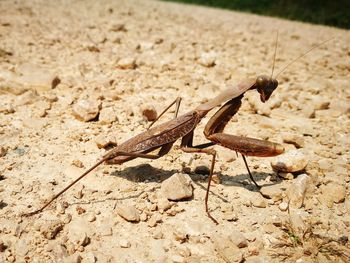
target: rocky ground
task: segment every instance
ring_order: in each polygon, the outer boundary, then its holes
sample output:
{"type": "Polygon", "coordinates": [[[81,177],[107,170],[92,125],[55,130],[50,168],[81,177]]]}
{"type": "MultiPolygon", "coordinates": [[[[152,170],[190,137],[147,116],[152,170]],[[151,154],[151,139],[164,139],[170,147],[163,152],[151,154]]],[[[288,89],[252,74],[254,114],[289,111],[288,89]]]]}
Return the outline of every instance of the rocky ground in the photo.
{"type": "MultiPolygon", "coordinates": [[[[350,63],[350,31],[221,10],[152,1],[36,1],[5,1],[0,3],[0,262],[304,262],[350,262],[350,250],[348,236],[350,232],[349,171],[350,92],[349,85],[350,63]],[[209,204],[212,215],[220,224],[215,224],[205,215],[204,198],[211,156],[184,153],[176,146],[165,156],[157,160],[137,159],[118,166],[102,165],[67,192],[41,213],[30,217],[20,216],[37,208],[98,160],[110,146],[145,131],[155,113],[159,113],[179,95],[183,98],[179,114],[190,110],[244,79],[271,73],[277,29],[279,36],[274,76],[281,71],[285,65],[318,43],[333,38],[296,62],[278,76],[279,86],[267,103],[262,104],[256,91],[246,92],[241,110],[229,123],[225,132],[283,143],[287,153],[278,159],[250,157],[248,161],[258,183],[263,186],[261,193],[250,181],[242,159],[234,152],[219,146],[213,147],[219,152],[215,168],[216,183],[211,189],[209,204]]],[[[202,132],[210,113],[196,129],[195,144],[207,142],[202,132]]],[[[172,119],[174,110],[170,110],[158,123],[172,119]]]]}

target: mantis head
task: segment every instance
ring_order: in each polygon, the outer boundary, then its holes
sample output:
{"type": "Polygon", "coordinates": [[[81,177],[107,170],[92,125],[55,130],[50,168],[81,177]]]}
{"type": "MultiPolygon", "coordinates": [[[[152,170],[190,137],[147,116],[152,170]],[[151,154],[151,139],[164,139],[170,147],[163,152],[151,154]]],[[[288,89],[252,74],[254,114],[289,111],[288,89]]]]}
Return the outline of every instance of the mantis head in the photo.
{"type": "Polygon", "coordinates": [[[256,80],[255,87],[260,94],[260,98],[262,102],[264,102],[268,100],[273,92],[277,87],[278,86],[278,82],[277,80],[267,76],[261,75],[263,76],[259,76],[256,80]]]}

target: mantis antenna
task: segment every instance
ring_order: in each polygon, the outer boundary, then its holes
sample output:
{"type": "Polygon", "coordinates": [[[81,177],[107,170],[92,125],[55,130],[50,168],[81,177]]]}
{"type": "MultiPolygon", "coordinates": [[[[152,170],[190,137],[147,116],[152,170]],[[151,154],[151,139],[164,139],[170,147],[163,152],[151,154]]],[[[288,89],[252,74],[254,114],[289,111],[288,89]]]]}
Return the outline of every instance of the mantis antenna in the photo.
{"type": "Polygon", "coordinates": [[[275,66],[276,56],[278,41],[278,36],[279,32],[277,29],[276,35],[276,39],[275,48],[273,62],[272,68],[271,77],[272,78],[275,66]]]}
{"type": "Polygon", "coordinates": [[[286,65],[276,76],[275,79],[279,75],[284,71],[291,65],[299,59],[305,56],[314,49],[319,47],[323,45],[327,42],[335,38],[331,38],[327,40],[322,42],[321,43],[316,45],[312,47],[304,53],[299,56],[286,65]]]}

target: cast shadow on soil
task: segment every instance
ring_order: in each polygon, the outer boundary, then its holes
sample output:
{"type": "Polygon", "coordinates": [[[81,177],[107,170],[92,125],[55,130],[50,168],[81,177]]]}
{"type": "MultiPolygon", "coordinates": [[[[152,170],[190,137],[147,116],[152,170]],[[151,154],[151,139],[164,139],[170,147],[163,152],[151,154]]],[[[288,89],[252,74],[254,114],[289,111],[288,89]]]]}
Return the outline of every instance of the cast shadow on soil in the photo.
{"type": "MultiPolygon", "coordinates": [[[[182,171],[177,169],[167,170],[156,168],[148,164],[143,164],[125,168],[122,170],[115,170],[109,175],[124,178],[133,182],[156,182],[160,183],[176,173],[181,173],[182,171]]],[[[221,184],[229,186],[243,187],[253,192],[259,192],[259,190],[251,181],[247,173],[233,176],[219,172],[215,172],[221,180],[221,184]]],[[[89,201],[81,201],[72,203],[69,205],[79,205],[101,203],[108,201],[121,201],[136,198],[142,195],[146,191],[138,191],[138,192],[130,195],[126,195],[122,197],[109,197],[97,200],[89,201]]],[[[206,191],[207,185],[208,175],[205,175],[193,173],[189,173],[189,175],[193,181],[193,183],[204,191],[206,191]]],[[[264,180],[267,177],[273,175],[269,173],[262,173],[252,172],[252,175],[256,181],[264,180]]],[[[212,191],[215,187],[211,187],[210,194],[218,198],[224,202],[230,202],[221,195],[212,191]]],[[[194,198],[192,197],[181,201],[188,201],[194,198]]]]}

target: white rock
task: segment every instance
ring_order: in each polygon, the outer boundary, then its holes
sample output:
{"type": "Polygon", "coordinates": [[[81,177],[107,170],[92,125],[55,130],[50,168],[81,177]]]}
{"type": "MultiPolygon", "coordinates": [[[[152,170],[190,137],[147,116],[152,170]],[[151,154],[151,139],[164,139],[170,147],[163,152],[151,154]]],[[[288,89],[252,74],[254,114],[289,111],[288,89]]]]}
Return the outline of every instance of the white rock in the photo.
{"type": "Polygon", "coordinates": [[[116,210],[117,214],[126,220],[132,222],[139,222],[140,220],[140,214],[138,210],[133,206],[123,205],[118,205],[116,208],[116,210]]]}
{"type": "Polygon", "coordinates": [[[309,161],[309,157],[305,155],[302,151],[298,150],[291,150],[275,158],[274,159],[271,163],[272,168],[276,171],[287,172],[296,172],[301,171],[305,169],[309,161]]]}
{"type": "Polygon", "coordinates": [[[124,69],[135,69],[136,67],[136,59],[133,57],[126,57],[121,59],[120,59],[117,64],[117,68],[124,69]]]}
{"type": "Polygon", "coordinates": [[[215,65],[216,55],[217,57],[216,53],[212,52],[201,53],[198,63],[201,65],[205,67],[213,67],[215,65]]]}
{"type": "Polygon", "coordinates": [[[288,208],[288,203],[284,202],[283,202],[279,204],[279,209],[282,211],[286,211],[288,208]]]}
{"type": "Polygon", "coordinates": [[[131,247],[131,243],[127,240],[125,239],[123,239],[119,241],[119,244],[121,248],[130,248],[131,247]]]}
{"type": "Polygon", "coordinates": [[[174,201],[192,197],[193,193],[192,180],[187,174],[176,173],[169,178],[162,182],[161,187],[161,195],[169,200],[174,200],[174,201]]]}
{"type": "Polygon", "coordinates": [[[102,103],[98,100],[88,99],[82,99],[77,102],[77,103],[73,105],[73,115],[78,119],[85,122],[89,121],[95,118],[98,114],[100,110],[101,104],[102,103]]]}
{"type": "Polygon", "coordinates": [[[288,188],[287,193],[289,199],[289,203],[291,207],[298,208],[302,207],[303,203],[304,205],[304,200],[307,187],[310,181],[310,177],[306,174],[300,174],[296,179],[294,183],[288,188]]]}
{"type": "Polygon", "coordinates": [[[117,116],[117,112],[112,108],[114,107],[106,107],[108,108],[104,108],[100,111],[99,118],[99,122],[102,124],[109,124],[114,122],[118,120],[117,116]]]}

